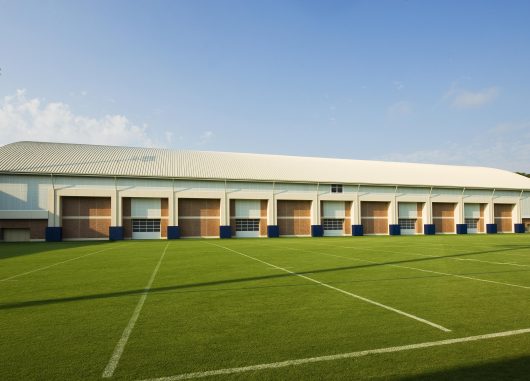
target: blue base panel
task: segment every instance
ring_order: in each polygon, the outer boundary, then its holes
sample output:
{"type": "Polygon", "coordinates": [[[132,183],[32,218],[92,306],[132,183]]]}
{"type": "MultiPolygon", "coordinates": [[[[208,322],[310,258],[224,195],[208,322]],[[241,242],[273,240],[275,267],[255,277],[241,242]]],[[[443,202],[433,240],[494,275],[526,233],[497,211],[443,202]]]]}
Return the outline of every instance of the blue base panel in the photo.
{"type": "Polygon", "coordinates": [[[220,226],[220,238],[224,239],[231,238],[232,236],[231,226],[220,226]]]}
{"type": "Polygon", "coordinates": [[[45,231],[45,240],[48,242],[61,242],[62,240],[62,227],[47,227],[45,231]]]}
{"type": "Polygon", "coordinates": [[[390,224],[389,227],[389,235],[401,235],[400,226],[401,225],[395,224],[390,224]]]}
{"type": "Polygon", "coordinates": [[[467,224],[457,224],[456,227],[456,233],[459,234],[467,234],[467,224]]]}
{"type": "Polygon", "coordinates": [[[181,238],[181,234],[180,227],[178,226],[168,226],[167,229],[167,239],[179,239],[181,238]]]}
{"type": "Polygon", "coordinates": [[[364,233],[363,229],[363,225],[352,225],[352,236],[363,236],[364,233]]]}
{"type": "Polygon", "coordinates": [[[323,229],[322,225],[311,225],[311,236],[314,237],[322,237],[323,235],[323,229]]]}
{"type": "Polygon", "coordinates": [[[424,224],[424,234],[427,235],[434,235],[435,233],[435,225],[433,224],[424,224]]]}
{"type": "Polygon", "coordinates": [[[122,240],[124,239],[124,228],[121,226],[113,226],[109,227],[109,240],[113,241],[122,240]]]}
{"type": "Polygon", "coordinates": [[[497,232],[497,225],[495,224],[486,224],[486,233],[489,234],[496,234],[497,232]]]}
{"type": "Polygon", "coordinates": [[[525,228],[524,224],[520,223],[516,223],[515,225],[514,223],[514,232],[517,233],[525,233],[525,228]]]}
{"type": "Polygon", "coordinates": [[[278,238],[279,236],[279,227],[276,225],[268,225],[267,228],[267,236],[270,238],[278,238]]]}

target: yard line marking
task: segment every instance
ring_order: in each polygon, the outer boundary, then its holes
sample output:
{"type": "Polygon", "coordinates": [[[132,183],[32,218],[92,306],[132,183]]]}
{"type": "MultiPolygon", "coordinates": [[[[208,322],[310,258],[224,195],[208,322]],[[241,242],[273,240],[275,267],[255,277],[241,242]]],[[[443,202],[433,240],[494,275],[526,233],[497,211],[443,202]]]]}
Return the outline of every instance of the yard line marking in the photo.
{"type": "Polygon", "coordinates": [[[449,345],[491,339],[520,335],[530,333],[530,328],[507,331],[481,335],[436,341],[383,348],[344,353],[315,357],[296,359],[278,362],[259,364],[240,367],[220,369],[182,374],[173,376],[145,379],[140,381],[174,381],[222,375],[234,374],[246,372],[295,366],[312,363],[331,361],[363,357],[371,355],[390,353],[449,345]]]}
{"type": "Polygon", "coordinates": [[[300,274],[279,266],[277,266],[259,259],[224,246],[209,243],[207,243],[233,252],[277,269],[305,279],[318,284],[322,286],[336,291],[374,305],[407,317],[446,332],[451,332],[451,330],[440,325],[419,317],[375,301],[347,291],[330,285],[319,281],[310,277],[300,274]]]}
{"type": "Polygon", "coordinates": [[[509,255],[521,257],[526,258],[530,258],[530,256],[528,255],[513,253],[503,253],[503,255],[509,255]]]}
{"type": "MultiPolygon", "coordinates": [[[[450,247],[451,251],[459,251],[455,254],[466,254],[469,249],[464,247],[450,247]]],[[[502,251],[502,255],[515,256],[527,258],[530,258],[530,255],[519,254],[510,252],[502,251]]],[[[368,247],[359,245],[357,246],[345,246],[325,245],[330,247],[353,248],[361,249],[365,248],[369,249],[368,247]]],[[[491,249],[491,246],[481,245],[470,245],[471,249],[487,248],[491,249]]],[[[388,246],[399,248],[407,248],[411,245],[398,245],[394,244],[388,246]]],[[[420,247],[432,248],[433,245],[439,245],[434,243],[431,245],[423,245],[415,244],[415,246],[420,247]]],[[[454,259],[459,260],[472,260],[479,261],[474,259],[468,259],[448,258],[444,256],[440,256],[440,258],[454,259]]],[[[530,265],[527,265],[515,263],[504,263],[519,266],[530,266],[530,265]]],[[[528,247],[523,247],[512,250],[520,250],[528,247]]],[[[493,252],[487,254],[497,254],[499,253],[493,252]]],[[[449,246],[445,245],[440,246],[445,246],[449,249],[449,246]]],[[[508,250],[503,248],[502,250],[508,250]]],[[[470,255],[476,255],[475,253],[470,255]]],[[[400,253],[406,254],[401,252],[397,252],[400,253]]],[[[394,254],[396,252],[391,252],[394,254]]],[[[498,264],[503,264],[502,262],[498,264]]]]}
{"type": "Polygon", "coordinates": [[[444,259],[456,260],[463,261],[470,261],[483,263],[501,265],[508,265],[522,267],[530,267],[530,265],[516,263],[510,262],[500,262],[488,261],[470,258],[458,258],[442,256],[435,256],[417,253],[409,253],[411,252],[405,254],[408,254],[425,257],[444,259]]]}
{"type": "MultiPolygon", "coordinates": [[[[501,265],[507,265],[519,267],[530,267],[530,265],[511,262],[500,262],[488,261],[471,258],[457,258],[445,256],[436,256],[424,254],[413,252],[398,252],[397,254],[406,254],[424,257],[434,258],[439,259],[443,259],[465,261],[470,261],[490,264],[501,265]]],[[[364,247],[357,249],[374,251],[395,254],[396,252],[385,250],[373,249],[364,247]]],[[[342,248],[355,248],[357,247],[345,246],[326,245],[326,246],[342,248]]],[[[465,252],[457,254],[466,254],[465,252]]]]}
{"type": "MultiPolygon", "coordinates": [[[[335,257],[360,261],[387,266],[409,269],[414,270],[441,275],[451,276],[465,279],[479,281],[489,283],[502,285],[519,288],[526,289],[530,289],[530,286],[526,286],[515,284],[484,279],[475,277],[468,276],[429,270],[418,268],[400,265],[392,264],[387,264],[383,262],[377,262],[359,258],[338,256],[336,255],[324,253],[316,253],[319,254],[326,255],[335,257]]],[[[392,253],[384,250],[368,249],[364,248],[367,250],[370,250],[378,252],[383,252],[392,253]]],[[[290,250],[296,250],[295,248],[290,250]]],[[[339,247],[337,246],[331,246],[334,247],[339,247]]]]}
{"type": "Polygon", "coordinates": [[[39,271],[43,270],[62,264],[82,258],[95,254],[115,248],[117,247],[115,245],[114,247],[110,247],[94,252],[86,254],[73,258],[59,262],[43,267],[39,268],[12,276],[7,278],[1,279],[0,278],[0,282],[11,280],[11,279],[30,274],[39,271]]]}
{"type": "Polygon", "coordinates": [[[168,241],[161,256],[149,280],[128,323],[128,324],[124,330],[102,375],[102,378],[108,378],[112,377],[117,367],[126,345],[143,307],[149,291],[150,290],[167,250],[169,243],[168,241]]]}

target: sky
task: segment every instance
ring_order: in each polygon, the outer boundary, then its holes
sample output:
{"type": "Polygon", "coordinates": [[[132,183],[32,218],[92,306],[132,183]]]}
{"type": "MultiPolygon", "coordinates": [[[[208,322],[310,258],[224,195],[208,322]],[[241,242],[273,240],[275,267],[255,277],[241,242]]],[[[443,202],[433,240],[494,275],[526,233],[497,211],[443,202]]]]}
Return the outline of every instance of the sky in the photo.
{"type": "Polygon", "coordinates": [[[530,1],[412,1],[297,0],[53,1],[0,0],[0,145],[23,140],[158,147],[174,149],[259,153],[484,166],[530,173],[530,1]]]}

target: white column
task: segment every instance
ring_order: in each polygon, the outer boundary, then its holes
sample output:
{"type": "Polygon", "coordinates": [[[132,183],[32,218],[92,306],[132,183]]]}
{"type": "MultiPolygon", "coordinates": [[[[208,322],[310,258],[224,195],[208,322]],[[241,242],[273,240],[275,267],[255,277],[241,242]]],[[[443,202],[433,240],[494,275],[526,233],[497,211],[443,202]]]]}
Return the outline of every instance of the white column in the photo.
{"type": "Polygon", "coordinates": [[[423,216],[424,224],[431,224],[433,223],[432,216],[432,202],[430,198],[429,196],[429,198],[425,203],[423,209],[423,216]]]}
{"type": "Polygon", "coordinates": [[[355,214],[356,214],[355,208],[356,202],[355,200],[351,200],[350,209],[350,224],[352,225],[357,224],[355,218],[356,218],[355,214]]]}
{"type": "Polygon", "coordinates": [[[178,226],[179,206],[179,199],[175,192],[173,192],[173,201],[174,199],[173,206],[174,225],[174,226],[178,226]]]}
{"type": "Polygon", "coordinates": [[[389,210],[389,220],[388,218],[389,224],[397,224],[398,222],[398,214],[397,209],[398,205],[395,197],[390,201],[389,210]]]}
{"type": "Polygon", "coordinates": [[[267,224],[270,225],[277,225],[276,212],[276,207],[274,197],[270,197],[267,201],[267,224]]]}
{"type": "Polygon", "coordinates": [[[311,225],[319,225],[320,223],[320,215],[319,211],[318,198],[316,198],[312,200],[311,205],[311,225]]]}
{"type": "Polygon", "coordinates": [[[512,225],[518,223],[522,223],[521,208],[521,200],[518,200],[518,201],[514,206],[512,214],[512,225]]]}
{"type": "Polygon", "coordinates": [[[492,199],[491,201],[487,203],[485,210],[485,223],[487,224],[491,224],[495,223],[494,214],[494,204],[492,199]]]}
{"type": "Polygon", "coordinates": [[[174,226],[175,224],[174,204],[174,192],[170,192],[172,193],[168,194],[168,226],[174,226]]]}
{"type": "Polygon", "coordinates": [[[53,226],[57,227],[62,226],[61,223],[61,196],[58,195],[57,192],[53,192],[55,193],[54,199],[55,203],[54,208],[54,222],[53,226]]]}
{"type": "Polygon", "coordinates": [[[220,225],[224,226],[228,225],[230,225],[226,223],[227,219],[227,216],[229,216],[229,207],[227,206],[227,202],[228,198],[226,196],[222,196],[220,200],[220,225]]]}
{"type": "Polygon", "coordinates": [[[55,191],[52,186],[49,190],[48,197],[48,226],[51,227],[55,227],[56,202],[55,196],[55,191]]]}
{"type": "Polygon", "coordinates": [[[118,191],[116,189],[111,195],[111,226],[122,226],[122,217],[121,198],[118,191]]]}
{"type": "Polygon", "coordinates": [[[465,220],[464,219],[464,204],[463,197],[457,204],[455,214],[456,214],[455,223],[458,224],[463,224],[465,220]]]}
{"type": "MultiPolygon", "coordinates": [[[[116,212],[117,224],[112,226],[123,226],[123,197],[119,191],[118,191],[116,204],[117,202],[116,212]]],[[[112,198],[111,200],[111,204],[113,205],[112,198]]]]}
{"type": "Polygon", "coordinates": [[[352,215],[352,221],[356,221],[353,223],[356,225],[361,225],[361,208],[359,196],[357,193],[356,198],[352,205],[353,205],[352,210],[353,208],[352,215]]]}

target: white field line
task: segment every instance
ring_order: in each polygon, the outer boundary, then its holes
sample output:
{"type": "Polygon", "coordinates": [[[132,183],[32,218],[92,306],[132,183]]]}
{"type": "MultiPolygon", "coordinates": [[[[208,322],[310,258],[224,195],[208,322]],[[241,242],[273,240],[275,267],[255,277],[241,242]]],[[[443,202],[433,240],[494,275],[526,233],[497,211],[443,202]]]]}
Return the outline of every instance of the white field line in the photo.
{"type": "MultiPolygon", "coordinates": [[[[407,253],[398,252],[397,254],[406,254],[418,256],[425,257],[440,259],[452,260],[465,261],[469,261],[482,263],[498,265],[506,265],[520,267],[530,267],[530,265],[517,263],[513,262],[504,262],[488,261],[470,258],[457,258],[445,256],[438,256],[432,255],[422,254],[415,252],[405,252],[407,253]]],[[[386,250],[382,250],[369,248],[363,247],[365,248],[358,248],[358,249],[374,251],[396,254],[396,252],[386,250]]],[[[325,245],[330,247],[351,248],[356,248],[349,246],[345,246],[325,245]]],[[[456,253],[459,254],[467,254],[464,252],[462,253],[456,253]]]]}
{"type": "Polygon", "coordinates": [[[409,252],[405,254],[410,254],[418,256],[434,258],[445,259],[455,260],[462,261],[468,261],[484,263],[488,264],[501,265],[507,265],[521,267],[530,267],[530,265],[522,264],[511,262],[504,262],[488,261],[470,258],[458,258],[442,256],[435,256],[423,254],[409,252]]]}
{"type": "MultiPolygon", "coordinates": [[[[460,278],[477,281],[495,284],[513,287],[525,289],[530,289],[530,286],[525,286],[509,283],[490,280],[474,277],[455,274],[429,270],[407,266],[392,264],[388,264],[381,262],[377,262],[358,258],[339,256],[331,254],[323,253],[317,253],[319,254],[331,256],[359,261],[393,267],[409,269],[424,272],[460,278]]],[[[388,251],[364,248],[363,250],[369,250],[377,252],[382,252],[393,253],[388,251]]],[[[340,246],[331,246],[334,247],[342,247],[340,246]]],[[[297,250],[296,248],[291,250],[297,250]]]]}
{"type": "Polygon", "coordinates": [[[121,337],[117,344],[109,361],[102,375],[103,378],[108,378],[112,377],[117,367],[125,347],[132,332],[143,307],[149,291],[153,283],[169,245],[169,241],[165,247],[161,256],[146,286],[126,327],[123,332],[121,337]]]}
{"type": "Polygon", "coordinates": [[[188,373],[172,376],[146,379],[141,381],[174,381],[191,379],[222,375],[234,374],[246,372],[280,368],[320,362],[332,361],[363,357],[371,355],[399,352],[427,348],[444,346],[456,344],[520,335],[530,333],[530,328],[515,330],[495,333],[473,336],[429,342],[367,350],[330,355],[298,359],[240,367],[219,369],[199,372],[188,373]]]}
{"type": "MultiPolygon", "coordinates": [[[[52,267],[72,261],[79,259],[105,251],[116,248],[118,246],[113,246],[98,251],[82,255],[77,257],[62,261],[46,266],[29,271],[8,277],[9,278],[0,279],[0,282],[6,281],[22,276],[47,269],[52,267]]],[[[121,247],[125,246],[126,245],[122,245],[121,247]]]]}
{"type": "Polygon", "coordinates": [[[528,258],[526,259],[530,258],[530,255],[527,255],[515,253],[504,253],[504,255],[509,255],[521,257],[526,258],[528,258]]]}
{"type": "MultiPolygon", "coordinates": [[[[414,246],[419,247],[432,248],[432,246],[440,246],[448,248],[452,251],[456,250],[459,252],[456,254],[466,254],[470,250],[478,250],[482,248],[491,249],[491,246],[483,245],[470,245],[465,247],[455,246],[450,247],[446,244],[439,244],[435,243],[429,244],[419,244],[415,243],[414,246]]],[[[527,255],[502,251],[502,255],[517,256],[526,258],[530,258],[530,255],[527,255]]],[[[411,245],[404,245],[392,243],[391,245],[387,245],[386,247],[394,248],[409,248],[411,245]]],[[[356,246],[339,246],[345,248],[364,248],[366,246],[358,245],[356,246]]],[[[520,247],[512,250],[521,250],[527,247],[520,247]]],[[[487,253],[490,254],[498,254],[498,252],[487,253]]],[[[506,250],[506,248],[501,248],[502,250],[506,250]]],[[[471,255],[476,255],[475,253],[471,255]]]]}
{"type": "Polygon", "coordinates": [[[300,274],[279,266],[277,266],[259,259],[224,246],[208,243],[213,245],[246,257],[282,271],[302,278],[318,284],[322,286],[339,292],[352,297],[377,306],[396,313],[428,325],[445,332],[451,332],[451,330],[440,325],[419,317],[389,306],[344,290],[319,281],[304,275],[300,274]]]}

